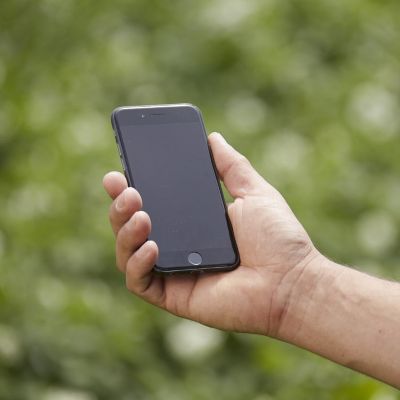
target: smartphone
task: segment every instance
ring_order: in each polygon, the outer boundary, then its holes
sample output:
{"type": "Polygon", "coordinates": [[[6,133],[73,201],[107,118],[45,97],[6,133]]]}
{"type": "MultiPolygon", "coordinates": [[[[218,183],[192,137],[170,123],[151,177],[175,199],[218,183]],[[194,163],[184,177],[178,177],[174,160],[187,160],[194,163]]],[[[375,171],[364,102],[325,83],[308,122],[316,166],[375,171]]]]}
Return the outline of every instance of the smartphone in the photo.
{"type": "Polygon", "coordinates": [[[163,273],[233,270],[239,263],[239,256],[223,195],[211,151],[208,145],[207,137],[201,114],[198,108],[189,104],[119,107],[113,111],[111,119],[122,164],[129,185],[137,189],[143,199],[143,210],[149,214],[153,226],[148,239],[154,240],[159,248],[159,257],[153,270],[163,273]]]}

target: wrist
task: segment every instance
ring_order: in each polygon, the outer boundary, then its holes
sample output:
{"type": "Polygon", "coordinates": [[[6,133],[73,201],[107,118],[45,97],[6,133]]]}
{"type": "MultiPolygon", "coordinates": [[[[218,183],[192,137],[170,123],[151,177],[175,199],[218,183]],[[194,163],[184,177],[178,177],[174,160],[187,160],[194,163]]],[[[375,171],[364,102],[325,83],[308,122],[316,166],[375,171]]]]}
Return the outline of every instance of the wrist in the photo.
{"type": "Polygon", "coordinates": [[[400,288],[398,284],[373,277],[353,269],[335,263],[317,253],[303,264],[291,270],[282,280],[278,293],[284,301],[279,321],[276,327],[275,337],[324,357],[340,364],[371,376],[393,385],[399,388],[400,360],[400,349],[398,332],[400,288]]]}
{"type": "Polygon", "coordinates": [[[309,310],[314,308],[315,303],[323,302],[325,292],[324,287],[331,287],[333,283],[345,268],[333,262],[314,249],[304,260],[286,274],[282,280],[277,291],[276,298],[276,302],[280,305],[276,313],[275,329],[269,335],[283,341],[298,345],[298,338],[307,327],[309,320],[309,310]]]}

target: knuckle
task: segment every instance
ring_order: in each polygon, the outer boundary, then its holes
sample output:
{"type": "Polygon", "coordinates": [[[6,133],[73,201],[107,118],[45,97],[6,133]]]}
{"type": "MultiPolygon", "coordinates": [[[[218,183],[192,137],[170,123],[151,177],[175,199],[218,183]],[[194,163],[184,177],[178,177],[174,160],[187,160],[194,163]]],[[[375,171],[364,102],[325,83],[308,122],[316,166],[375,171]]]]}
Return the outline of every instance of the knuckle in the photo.
{"type": "Polygon", "coordinates": [[[240,154],[237,159],[237,162],[239,165],[248,166],[250,165],[250,162],[247,157],[246,157],[242,154],[240,154]]]}
{"type": "Polygon", "coordinates": [[[132,240],[132,234],[130,234],[130,231],[129,224],[125,224],[120,230],[117,235],[116,244],[117,242],[117,249],[125,249],[131,247],[129,246],[132,240]]]}
{"type": "Polygon", "coordinates": [[[116,267],[119,271],[124,272],[126,267],[124,262],[122,260],[122,255],[120,250],[118,244],[116,244],[115,261],[116,259],[116,267]]]}
{"type": "Polygon", "coordinates": [[[128,249],[131,245],[132,239],[132,235],[130,231],[129,224],[125,224],[120,230],[118,233],[117,238],[117,248],[122,249],[128,249]]]}
{"type": "Polygon", "coordinates": [[[134,276],[132,276],[131,269],[132,268],[127,268],[125,276],[125,285],[128,290],[133,293],[135,292],[135,288],[136,288],[134,276]]]}
{"type": "Polygon", "coordinates": [[[123,263],[122,264],[118,257],[116,257],[116,267],[120,272],[124,272],[125,269],[123,263]]]}
{"type": "Polygon", "coordinates": [[[142,211],[138,211],[136,214],[136,224],[137,228],[147,234],[151,229],[151,221],[149,216],[146,212],[142,211]]]}
{"type": "Polygon", "coordinates": [[[115,208],[114,200],[109,207],[109,212],[108,214],[110,223],[112,223],[114,219],[114,206],[115,208]]]}
{"type": "Polygon", "coordinates": [[[132,292],[133,294],[134,290],[134,287],[129,276],[127,275],[126,274],[125,285],[128,291],[132,292]]]}
{"type": "Polygon", "coordinates": [[[135,213],[122,227],[117,234],[117,238],[116,240],[117,244],[117,248],[124,251],[132,251],[140,242],[144,241],[147,236],[149,232],[147,224],[144,224],[135,213]]]}

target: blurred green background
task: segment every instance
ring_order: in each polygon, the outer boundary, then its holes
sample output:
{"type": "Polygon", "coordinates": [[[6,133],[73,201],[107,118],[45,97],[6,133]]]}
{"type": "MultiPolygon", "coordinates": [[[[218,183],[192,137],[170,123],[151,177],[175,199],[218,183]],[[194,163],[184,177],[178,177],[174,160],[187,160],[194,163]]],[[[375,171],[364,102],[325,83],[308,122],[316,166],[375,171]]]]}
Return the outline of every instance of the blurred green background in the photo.
{"type": "Polygon", "coordinates": [[[123,277],[114,269],[114,244],[107,218],[109,201],[101,187],[103,173],[120,167],[108,117],[115,106],[189,101],[201,107],[208,129],[221,131],[284,195],[322,252],[334,259],[389,279],[400,280],[400,2],[396,0],[204,0],[200,1],[136,0],[44,0],[32,1],[14,0],[0,2],[0,399],[90,400],[113,399],[248,399],[252,400],[353,399],[389,400],[400,399],[394,389],[291,346],[261,337],[224,333],[175,318],[136,299],[125,290],[123,277]]]}

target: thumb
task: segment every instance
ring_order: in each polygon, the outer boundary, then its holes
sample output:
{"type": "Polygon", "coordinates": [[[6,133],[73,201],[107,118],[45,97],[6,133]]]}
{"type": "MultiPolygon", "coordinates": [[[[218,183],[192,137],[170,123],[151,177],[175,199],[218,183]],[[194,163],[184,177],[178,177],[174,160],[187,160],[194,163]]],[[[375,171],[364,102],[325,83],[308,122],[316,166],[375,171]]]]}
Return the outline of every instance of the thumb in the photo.
{"type": "Polygon", "coordinates": [[[211,148],[218,173],[225,186],[229,192],[234,198],[252,194],[257,194],[266,189],[267,183],[256,171],[245,157],[228,144],[221,134],[217,133],[213,133],[209,135],[208,140],[211,148]]]}

